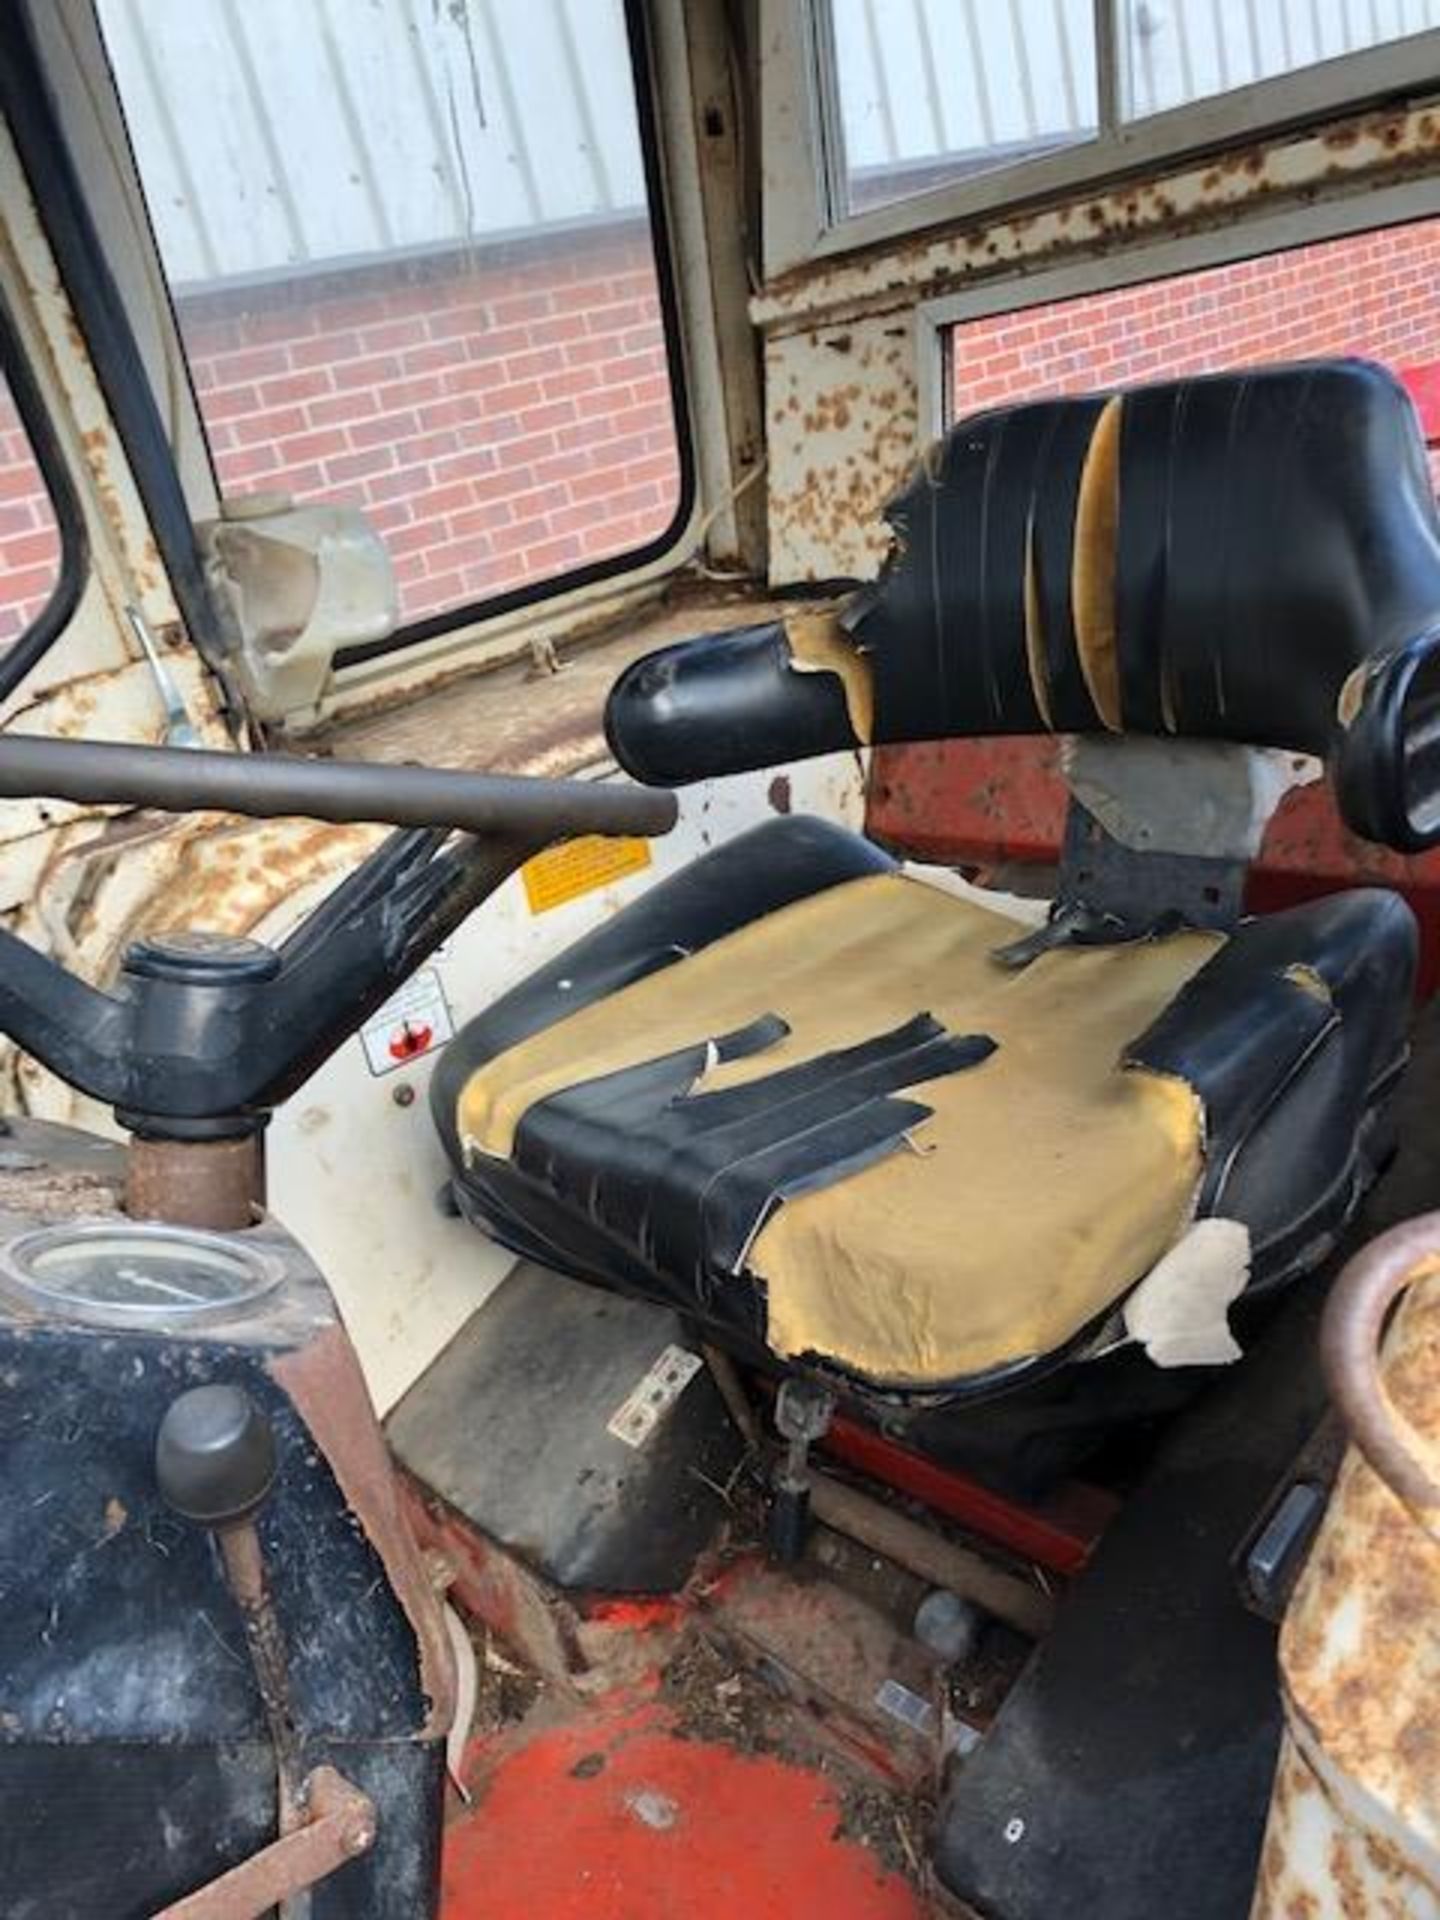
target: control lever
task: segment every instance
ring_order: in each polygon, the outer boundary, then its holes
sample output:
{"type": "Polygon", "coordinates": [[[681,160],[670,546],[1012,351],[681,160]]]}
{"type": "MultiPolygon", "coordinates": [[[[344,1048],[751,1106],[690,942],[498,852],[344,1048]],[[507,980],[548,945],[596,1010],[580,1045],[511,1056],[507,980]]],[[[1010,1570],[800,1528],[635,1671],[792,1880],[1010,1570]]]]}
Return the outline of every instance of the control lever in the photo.
{"type": "Polygon", "coordinates": [[[809,1530],[811,1488],[808,1467],[809,1448],[829,1430],[835,1404],[833,1394],[814,1381],[791,1377],[781,1382],[775,1402],[775,1424],[788,1449],[776,1467],[768,1528],[769,1548],[776,1561],[791,1565],[802,1556],[809,1530]]]}
{"type": "Polygon", "coordinates": [[[673,793],[611,782],[484,774],[422,766],[347,762],[310,757],[53,739],[7,732],[0,734],[0,797],[47,797],[85,804],[132,805],[183,814],[210,808],[260,818],[299,816],[334,822],[370,821],[398,826],[444,826],[473,833],[606,834],[664,834],[674,826],[678,809],[673,793]]]}
{"type": "MultiPolygon", "coordinates": [[[[169,1406],[156,1436],[155,1463],[159,1492],[175,1513],[215,1534],[230,1589],[241,1614],[247,1645],[277,1765],[278,1832],[282,1840],[307,1825],[307,1799],[291,1712],[284,1640],[269,1592],[256,1519],[275,1482],[276,1450],[272,1426],[243,1389],[230,1384],[210,1384],[184,1392],[169,1406]]],[[[352,1834],[352,1852],[365,1851],[374,1839],[373,1819],[352,1834]]],[[[283,1903],[284,1920],[300,1920],[308,1910],[308,1897],[283,1903]]]]}
{"type": "Polygon", "coordinates": [[[121,1124],[146,1141],[217,1141],[251,1135],[523,862],[556,840],[583,833],[662,833],[675,824],[675,796],[607,782],[550,780],[225,753],[47,740],[0,733],[0,796],[20,794],[154,806],[182,812],[212,806],[260,816],[300,813],[325,820],[392,820],[403,825],[328,896],[278,950],[202,933],[144,937],[127,949],[112,990],[94,988],[0,926],[0,1031],[74,1088],[114,1108],[121,1124]]]}

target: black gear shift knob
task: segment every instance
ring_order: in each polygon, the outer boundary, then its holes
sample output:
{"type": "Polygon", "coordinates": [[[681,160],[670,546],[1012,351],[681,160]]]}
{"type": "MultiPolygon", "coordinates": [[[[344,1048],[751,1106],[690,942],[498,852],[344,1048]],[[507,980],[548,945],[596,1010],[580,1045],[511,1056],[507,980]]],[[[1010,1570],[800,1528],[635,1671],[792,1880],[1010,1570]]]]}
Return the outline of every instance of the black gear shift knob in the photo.
{"type": "Polygon", "coordinates": [[[160,1425],[155,1448],[156,1476],[162,1496],[178,1515],[209,1528],[233,1527],[251,1519],[266,1499],[276,1476],[275,1440],[269,1422],[241,1387],[213,1383],[186,1391],[171,1404],[160,1425]]]}

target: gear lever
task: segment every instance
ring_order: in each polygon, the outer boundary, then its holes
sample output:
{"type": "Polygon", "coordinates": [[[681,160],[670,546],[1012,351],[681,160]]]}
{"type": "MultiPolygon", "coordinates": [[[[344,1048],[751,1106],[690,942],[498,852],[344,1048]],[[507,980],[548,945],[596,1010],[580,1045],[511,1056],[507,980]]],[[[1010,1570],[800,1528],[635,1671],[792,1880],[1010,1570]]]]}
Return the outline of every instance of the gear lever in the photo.
{"type": "Polygon", "coordinates": [[[810,1446],[828,1431],[834,1409],[834,1396],[819,1383],[800,1377],[788,1377],[779,1386],[775,1407],[775,1425],[788,1446],[775,1471],[767,1539],[773,1558],[782,1563],[795,1563],[802,1556],[810,1524],[810,1484],[808,1461],[810,1446]]]}
{"type": "Polygon", "coordinates": [[[229,1587],[240,1610],[248,1649],[277,1762],[278,1830],[282,1837],[305,1823],[295,1730],[291,1716],[284,1640],[268,1589],[256,1518],[273,1486],[276,1474],[276,1446],[269,1422],[241,1387],[212,1383],[182,1393],[168,1408],[158,1431],[154,1456],[161,1496],[178,1515],[215,1533],[229,1587]]]}

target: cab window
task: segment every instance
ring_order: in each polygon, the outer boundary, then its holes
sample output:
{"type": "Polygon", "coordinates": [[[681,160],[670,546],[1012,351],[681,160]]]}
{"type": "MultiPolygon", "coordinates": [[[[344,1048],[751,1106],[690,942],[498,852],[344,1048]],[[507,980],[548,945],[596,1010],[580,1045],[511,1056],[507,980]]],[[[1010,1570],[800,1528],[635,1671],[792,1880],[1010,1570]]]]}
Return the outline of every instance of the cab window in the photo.
{"type": "Polygon", "coordinates": [[[450,624],[478,607],[528,597],[656,556],[677,536],[689,506],[687,463],[636,65],[639,48],[623,0],[376,0],[363,7],[261,0],[101,0],[100,14],[221,493],[356,500],[383,533],[395,564],[408,636],[450,624]]]}

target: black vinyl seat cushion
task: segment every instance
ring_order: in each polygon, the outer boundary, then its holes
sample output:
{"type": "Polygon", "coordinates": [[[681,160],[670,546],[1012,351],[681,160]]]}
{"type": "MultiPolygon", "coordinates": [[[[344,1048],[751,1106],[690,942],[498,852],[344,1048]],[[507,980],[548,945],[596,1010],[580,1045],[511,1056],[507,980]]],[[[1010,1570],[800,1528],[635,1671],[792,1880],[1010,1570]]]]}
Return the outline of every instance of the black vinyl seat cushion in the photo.
{"type": "MultiPolygon", "coordinates": [[[[719,1209],[700,1204],[727,1170],[710,1151],[676,1147],[686,1094],[703,1061],[665,1054],[572,1100],[543,1101],[521,1119],[511,1154],[465,1152],[455,1116],[473,1076],[523,1043],[667,968],[683,990],[687,958],[793,903],[895,871],[894,862],[866,840],[831,823],[795,815],[770,821],[694,861],[506,995],[451,1042],[432,1081],[432,1104],[463,1211],[503,1244],[571,1275],[678,1307],[711,1339],[770,1365],[765,1286],[745,1267],[745,1181],[719,1209]]],[[[1398,895],[1358,889],[1245,923],[1203,955],[1178,991],[1124,1047],[1129,1064],[1192,1089],[1202,1114],[1203,1154],[1194,1211],[1243,1222],[1253,1247],[1249,1293],[1256,1297],[1309,1261],[1345,1221],[1366,1174],[1366,1129],[1403,1058],[1415,953],[1414,919],[1398,895]]],[[[893,1108],[904,1131],[913,1086],[942,1074],[984,1071],[987,1035],[946,1033],[917,1005],[914,1020],[785,1087],[812,1135],[855,1155],[837,1179],[868,1163],[893,1108]],[[861,1088],[870,1135],[853,1133],[854,1100],[838,1111],[827,1093],[837,1071],[848,1089],[861,1088]]],[[[875,1377],[824,1350],[803,1357],[841,1373],[854,1391],[918,1409],[1009,1392],[1084,1349],[1093,1321],[1047,1351],[1019,1351],[1007,1365],[915,1383],[875,1377]]],[[[751,1025],[717,1035],[696,1003],[693,1031],[721,1060],[767,1046],[767,982],[755,981],[751,1025]]],[[[748,1110],[723,1092],[720,1136],[729,1138],[748,1110]]],[[[937,1205],[965,1177],[952,1166],[935,1166],[937,1205]]],[[[1109,951],[1115,967],[1141,962],[1143,943],[1109,951]]],[[[1123,1176],[1106,1205],[1126,1206],[1123,1176]]],[[[1048,1251],[1039,1239],[1033,1257],[1042,1270],[1048,1251]]],[[[1118,1276],[1116,1298],[1139,1276],[1118,1276]]]]}

